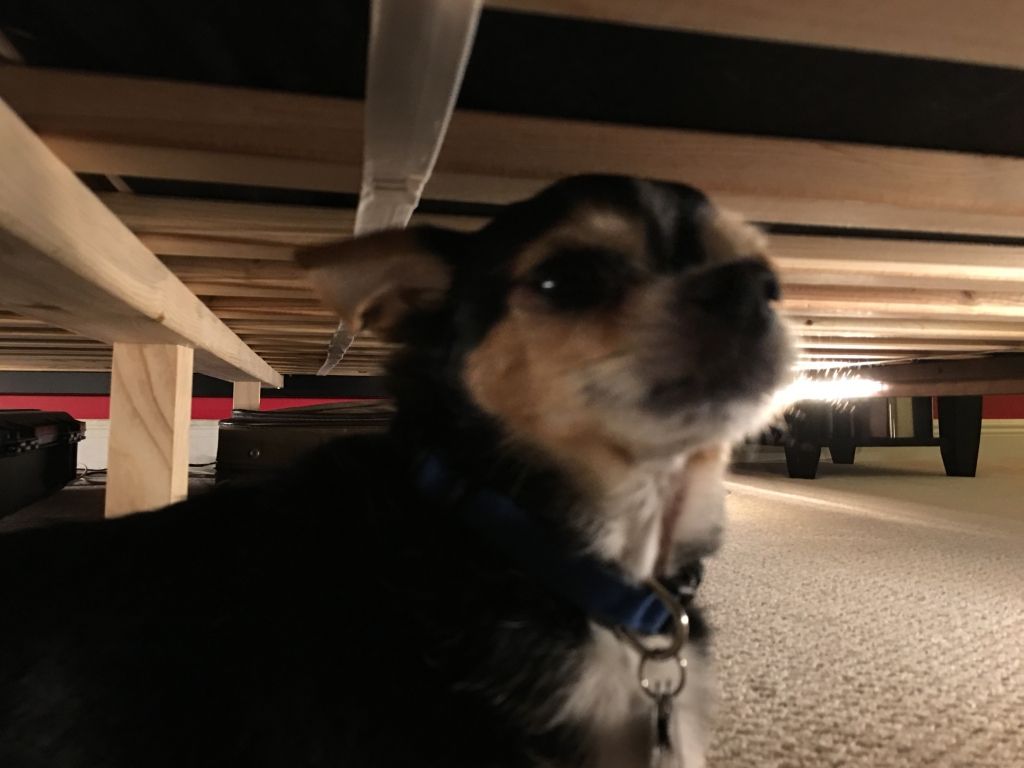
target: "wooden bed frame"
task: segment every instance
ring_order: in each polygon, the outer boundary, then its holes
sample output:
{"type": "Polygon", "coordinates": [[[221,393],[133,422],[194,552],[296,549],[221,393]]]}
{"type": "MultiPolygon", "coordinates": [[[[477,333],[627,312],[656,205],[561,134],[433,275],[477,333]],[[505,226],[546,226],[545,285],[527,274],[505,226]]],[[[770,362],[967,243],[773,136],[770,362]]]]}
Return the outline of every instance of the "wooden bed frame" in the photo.
{"type": "MultiPolygon", "coordinates": [[[[134,195],[123,176],[358,195],[363,163],[364,103],[347,99],[29,67],[6,38],[0,51],[0,370],[113,370],[108,515],[170,502],[184,495],[192,370],[234,382],[237,407],[258,408],[260,386],[281,387],[283,374],[316,372],[335,327],[333,317],[317,303],[290,258],[297,247],[351,235],[355,213],[322,207],[134,195]],[[94,192],[81,179],[106,177],[113,192],[94,192]]],[[[481,226],[487,206],[520,199],[560,176],[594,170],[686,181],[756,221],[820,229],[816,234],[775,233],[772,247],[785,284],[784,309],[800,335],[803,366],[852,365],[890,385],[886,395],[962,396],[1024,391],[1024,158],[710,132],[455,110],[425,197],[475,205],[473,214],[416,214],[412,220],[465,228],[481,226]],[[959,234],[957,242],[922,242],[898,236],[906,232],[959,234]],[[870,240],[843,235],[850,227],[874,232],[870,240]]],[[[967,5],[949,0],[898,0],[861,15],[852,4],[818,4],[801,0],[665,3],[658,0],[491,0],[499,9],[1024,69],[1024,9],[994,0],[967,5]]],[[[374,338],[360,338],[335,372],[373,375],[390,347],[374,338]]]]}

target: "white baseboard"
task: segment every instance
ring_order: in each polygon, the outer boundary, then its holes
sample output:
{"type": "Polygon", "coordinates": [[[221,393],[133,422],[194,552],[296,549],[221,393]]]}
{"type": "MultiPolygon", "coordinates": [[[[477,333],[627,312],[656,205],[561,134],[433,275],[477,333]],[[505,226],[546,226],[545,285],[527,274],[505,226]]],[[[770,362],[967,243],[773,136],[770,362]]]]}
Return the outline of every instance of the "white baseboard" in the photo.
{"type": "MultiPolygon", "coordinates": [[[[107,451],[109,432],[109,420],[86,420],[86,439],[78,446],[78,463],[92,469],[102,469],[107,467],[107,451]]],[[[214,461],[216,457],[218,433],[218,420],[192,420],[190,427],[190,456],[189,460],[191,464],[202,464],[214,461]]],[[[982,424],[982,435],[996,437],[1024,437],[1024,419],[985,419],[982,424]]],[[[937,421],[934,434],[938,434],[937,421]]]]}
{"type": "MultiPolygon", "coordinates": [[[[1024,436],[1024,419],[983,419],[981,431],[981,435],[1016,436],[1024,436]]],[[[933,434],[939,435],[938,419],[933,419],[933,434]]]]}
{"type": "Polygon", "coordinates": [[[982,435],[1017,436],[1024,437],[1024,419],[985,419],[982,424],[982,435]]]}
{"type": "MultiPolygon", "coordinates": [[[[107,465],[107,453],[109,438],[109,420],[86,420],[86,439],[78,445],[78,465],[92,469],[105,469],[107,465]]],[[[193,420],[190,425],[189,436],[189,464],[204,464],[215,460],[217,450],[218,420],[193,420]]]]}

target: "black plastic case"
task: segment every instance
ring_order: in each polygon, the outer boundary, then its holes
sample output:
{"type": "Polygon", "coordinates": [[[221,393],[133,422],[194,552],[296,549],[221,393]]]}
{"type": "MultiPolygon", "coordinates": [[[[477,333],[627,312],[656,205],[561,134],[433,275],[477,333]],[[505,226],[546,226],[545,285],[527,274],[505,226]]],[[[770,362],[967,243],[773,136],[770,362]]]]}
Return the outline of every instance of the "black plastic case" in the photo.
{"type": "Polygon", "coordinates": [[[216,481],[253,479],[285,468],[318,446],[335,438],[359,434],[381,433],[386,431],[394,412],[393,406],[386,401],[343,403],[264,411],[235,411],[231,418],[221,421],[219,426],[216,473],[216,481]]]}
{"type": "Polygon", "coordinates": [[[76,476],[78,443],[85,438],[85,425],[66,413],[34,410],[0,410],[0,516],[9,514],[62,488],[76,476]]]}

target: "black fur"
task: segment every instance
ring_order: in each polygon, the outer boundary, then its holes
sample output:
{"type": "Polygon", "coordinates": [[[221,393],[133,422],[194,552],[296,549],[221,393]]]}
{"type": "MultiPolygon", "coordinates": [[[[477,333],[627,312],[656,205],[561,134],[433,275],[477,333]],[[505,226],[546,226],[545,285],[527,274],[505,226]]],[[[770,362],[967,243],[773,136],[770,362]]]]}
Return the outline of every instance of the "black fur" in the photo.
{"type": "Polygon", "coordinates": [[[386,438],[357,438],[334,443],[279,482],[256,488],[226,488],[157,513],[0,537],[0,766],[27,766],[405,766],[530,765],[532,753],[569,756],[577,746],[576,734],[538,729],[571,671],[572,650],[588,633],[585,618],[506,566],[487,546],[401,481],[411,477],[410,458],[386,438]]]}

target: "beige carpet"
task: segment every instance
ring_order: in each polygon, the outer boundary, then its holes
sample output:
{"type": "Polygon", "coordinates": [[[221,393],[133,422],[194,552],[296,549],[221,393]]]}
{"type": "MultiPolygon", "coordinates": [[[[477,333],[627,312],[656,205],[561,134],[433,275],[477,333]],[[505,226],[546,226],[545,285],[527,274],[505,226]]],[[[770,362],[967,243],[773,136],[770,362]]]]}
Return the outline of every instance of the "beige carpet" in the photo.
{"type": "Polygon", "coordinates": [[[1024,766],[1024,437],[984,440],[978,479],[945,478],[936,449],[880,449],[860,451],[854,467],[834,467],[824,457],[817,481],[786,479],[780,457],[768,455],[769,463],[738,467],[730,486],[728,543],[709,568],[705,597],[712,611],[723,697],[710,766],[714,768],[819,768],[823,766],[1010,768],[1024,766]]]}

